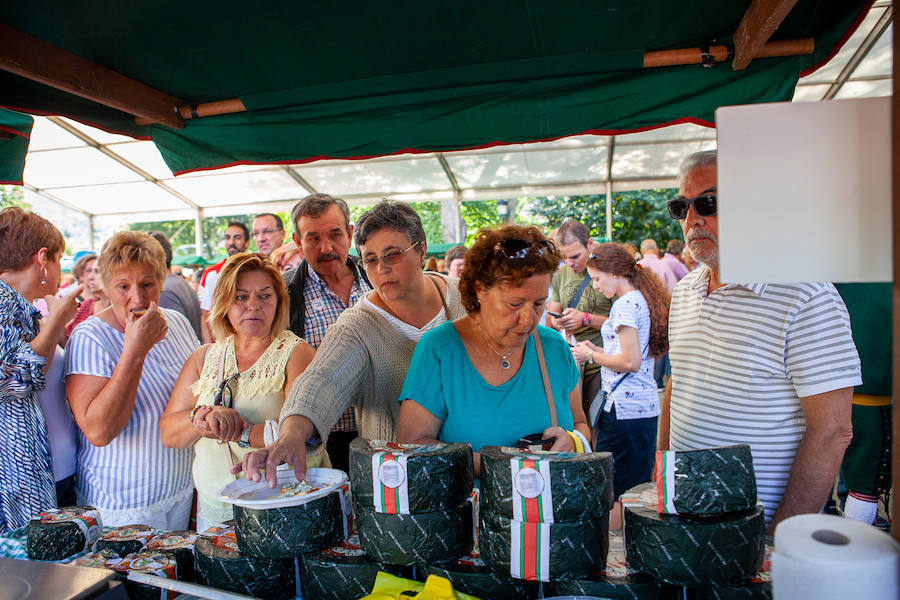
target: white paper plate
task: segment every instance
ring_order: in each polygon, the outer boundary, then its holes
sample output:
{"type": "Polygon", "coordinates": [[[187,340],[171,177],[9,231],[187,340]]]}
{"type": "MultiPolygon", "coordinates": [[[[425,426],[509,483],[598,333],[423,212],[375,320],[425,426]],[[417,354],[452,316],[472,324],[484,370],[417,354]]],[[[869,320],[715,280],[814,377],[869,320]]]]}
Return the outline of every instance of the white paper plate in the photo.
{"type": "Polygon", "coordinates": [[[258,482],[252,482],[247,479],[238,479],[228,484],[218,491],[217,496],[221,501],[247,508],[260,509],[281,508],[301,505],[334,492],[339,487],[347,482],[348,478],[347,474],[340,470],[328,468],[309,468],[305,477],[307,482],[320,486],[320,490],[297,496],[281,496],[280,488],[285,485],[293,484],[298,482],[293,470],[277,471],[277,484],[275,488],[270,488],[264,477],[258,482]]]}

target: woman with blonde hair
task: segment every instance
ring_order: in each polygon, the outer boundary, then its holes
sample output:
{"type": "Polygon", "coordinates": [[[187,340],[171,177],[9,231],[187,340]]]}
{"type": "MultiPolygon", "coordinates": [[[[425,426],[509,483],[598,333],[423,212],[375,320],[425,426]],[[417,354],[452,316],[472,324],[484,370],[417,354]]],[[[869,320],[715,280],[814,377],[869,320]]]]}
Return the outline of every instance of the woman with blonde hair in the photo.
{"type": "Polygon", "coordinates": [[[81,323],[73,330],[66,347],[66,389],[72,413],[79,428],[76,480],[77,502],[99,508],[104,525],[116,526],[139,523],[166,530],[187,528],[193,493],[190,471],[191,451],[164,448],[158,432],[159,421],[182,366],[198,343],[188,320],[181,313],[157,307],[166,272],[163,249],[155,239],[143,232],[129,231],[116,233],[104,245],[97,261],[110,306],[81,323]]]}
{"type": "MultiPolygon", "coordinates": [[[[217,490],[234,479],[228,470],[254,448],[260,448],[277,438],[275,430],[286,392],[298,375],[304,371],[314,355],[312,347],[288,330],[289,298],[283,279],[275,264],[262,253],[242,253],[230,257],[219,273],[208,322],[217,342],[200,347],[188,359],[174,388],[160,426],[163,443],[174,448],[194,448],[193,478],[198,492],[198,531],[206,525],[231,519],[231,507],[216,499],[217,490]]],[[[320,449],[308,458],[310,466],[328,466],[327,457],[320,449]]]]}
{"type": "Polygon", "coordinates": [[[579,343],[572,351],[577,362],[601,364],[602,389],[591,405],[592,426],[596,428],[595,451],[611,451],[614,457],[614,493],[616,498],[629,488],[649,480],[656,448],[657,419],[660,411],[657,387],[653,375],[654,359],[668,352],[667,328],[670,297],[662,282],[654,272],[637,264],[628,247],[615,243],[606,243],[595,247],[586,266],[594,288],[610,299],[615,298],[609,317],[602,326],[603,346],[599,347],[589,342],[579,343]]]}

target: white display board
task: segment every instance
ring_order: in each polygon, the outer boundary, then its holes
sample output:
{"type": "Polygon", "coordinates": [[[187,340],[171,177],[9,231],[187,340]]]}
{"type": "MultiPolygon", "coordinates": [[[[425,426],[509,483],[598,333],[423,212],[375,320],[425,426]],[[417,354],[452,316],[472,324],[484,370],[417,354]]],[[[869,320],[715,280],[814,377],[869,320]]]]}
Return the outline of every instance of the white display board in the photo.
{"type": "Polygon", "coordinates": [[[891,144],[890,97],[883,97],[804,103],[782,103],[724,107],[717,110],[720,277],[724,282],[777,282],[808,281],[859,282],[888,281],[892,279],[891,144]]]}

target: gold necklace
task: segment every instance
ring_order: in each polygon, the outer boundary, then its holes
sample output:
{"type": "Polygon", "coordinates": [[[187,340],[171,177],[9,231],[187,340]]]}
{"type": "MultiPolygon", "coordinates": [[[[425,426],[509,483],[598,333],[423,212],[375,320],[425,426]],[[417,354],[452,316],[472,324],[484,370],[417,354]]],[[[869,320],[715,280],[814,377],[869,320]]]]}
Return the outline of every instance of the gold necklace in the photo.
{"type": "Polygon", "coordinates": [[[488,348],[494,352],[500,359],[500,365],[502,369],[507,370],[511,367],[510,362],[505,354],[502,354],[495,349],[490,343],[478,320],[473,318],[473,320],[478,328],[484,341],[488,348]]]}

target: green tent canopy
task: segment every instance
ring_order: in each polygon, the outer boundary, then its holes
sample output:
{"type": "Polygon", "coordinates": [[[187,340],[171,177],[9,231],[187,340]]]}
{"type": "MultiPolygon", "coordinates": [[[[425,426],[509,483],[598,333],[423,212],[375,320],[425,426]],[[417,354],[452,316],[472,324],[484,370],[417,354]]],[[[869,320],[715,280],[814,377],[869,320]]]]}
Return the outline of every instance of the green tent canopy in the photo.
{"type": "Polygon", "coordinates": [[[0,108],[0,184],[22,185],[22,178],[26,154],[34,121],[30,115],[0,108]]]}
{"type": "Polygon", "coordinates": [[[833,2],[798,0],[772,39],[815,38],[815,50],[811,55],[755,59],[745,71],[733,71],[730,65],[642,68],[644,52],[728,43],[751,1],[713,2],[706,0],[612,0],[605,2],[562,2],[554,0],[424,2],[282,2],[254,4],[232,0],[187,3],[173,0],[118,3],[113,11],[106,2],[59,3],[53,0],[10,0],[0,4],[0,22],[178,98],[184,105],[240,98],[248,112],[188,120],[180,131],[162,125],[138,126],[132,116],[6,72],[0,72],[0,105],[40,114],[61,114],[105,129],[153,139],[173,173],[245,163],[299,163],[325,158],[361,158],[407,152],[434,152],[552,139],[582,133],[622,133],[681,121],[711,125],[716,107],[727,105],[790,100],[799,75],[826,61],[854,28],[872,0],[833,2]]]}

